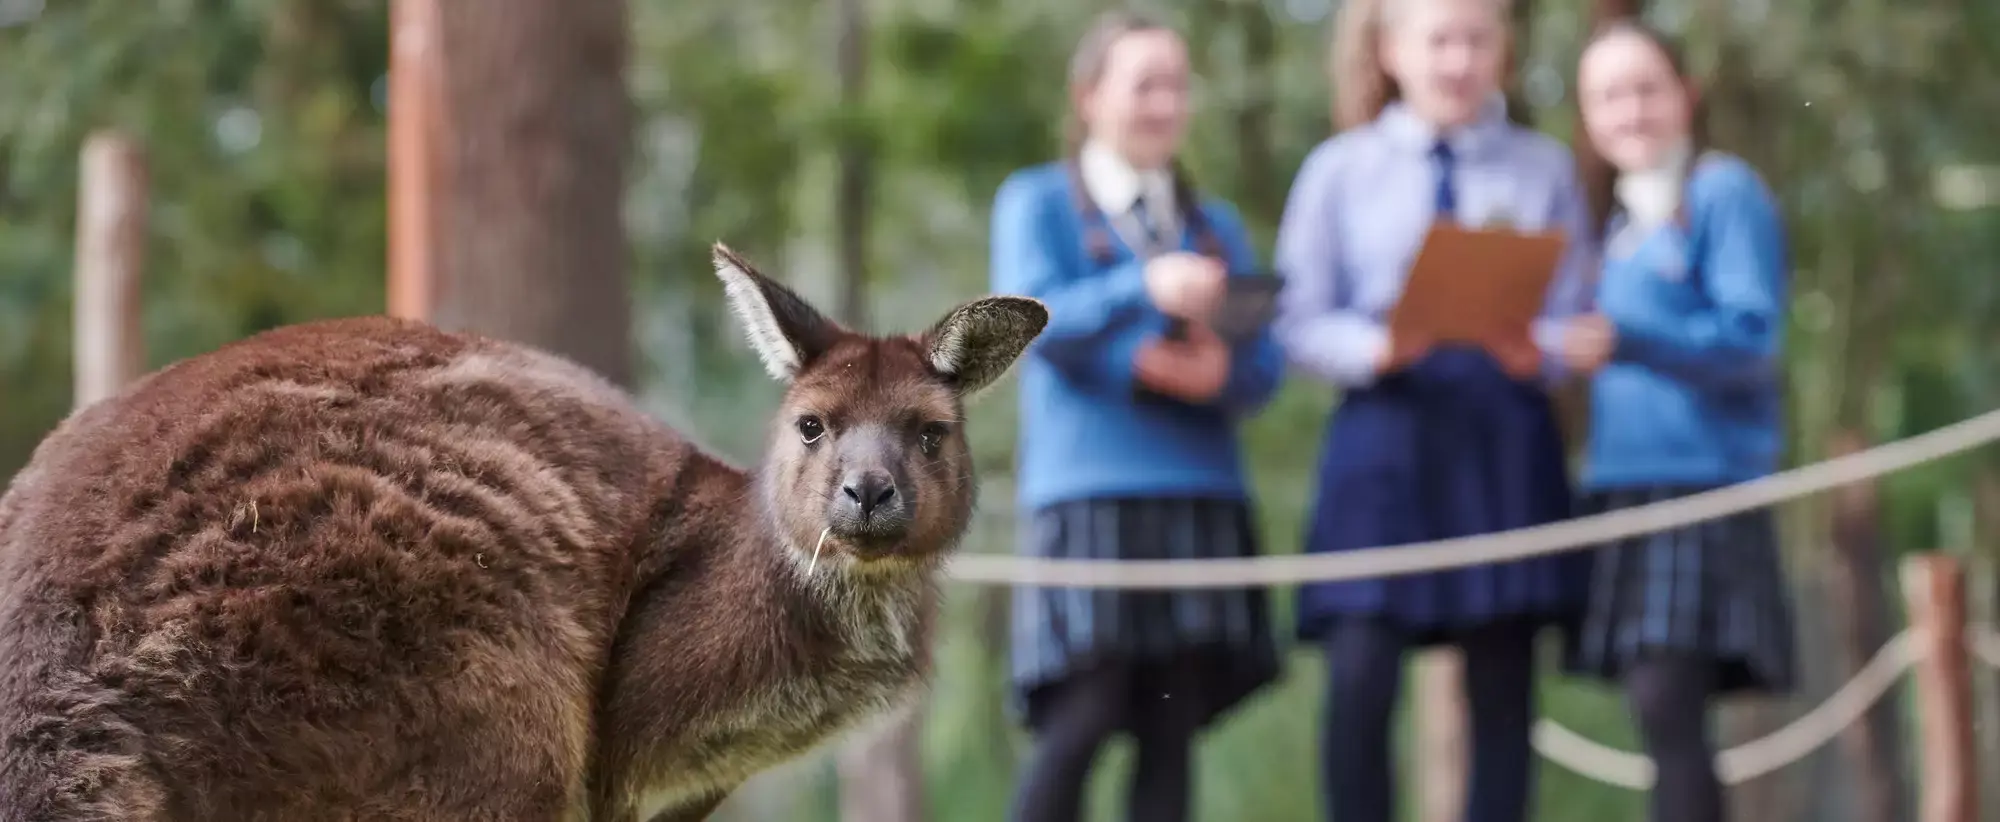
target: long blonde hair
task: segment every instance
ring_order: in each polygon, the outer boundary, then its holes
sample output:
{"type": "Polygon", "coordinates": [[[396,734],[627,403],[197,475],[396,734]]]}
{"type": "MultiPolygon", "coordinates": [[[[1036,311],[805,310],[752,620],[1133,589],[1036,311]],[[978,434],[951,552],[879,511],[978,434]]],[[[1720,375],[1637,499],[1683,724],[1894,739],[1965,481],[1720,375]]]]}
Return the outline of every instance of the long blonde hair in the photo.
{"type": "MultiPolygon", "coordinates": [[[[1391,4],[1406,4],[1417,0],[1345,0],[1337,16],[1329,47],[1328,70],[1333,91],[1331,105],[1334,130],[1341,131],[1363,125],[1377,118],[1390,103],[1401,98],[1401,90],[1383,62],[1383,41],[1387,35],[1391,4]]],[[[1499,79],[1502,89],[1510,83],[1514,71],[1515,47],[1511,31],[1511,0],[1486,0],[1495,6],[1504,32],[1502,74],[1499,79]]]]}

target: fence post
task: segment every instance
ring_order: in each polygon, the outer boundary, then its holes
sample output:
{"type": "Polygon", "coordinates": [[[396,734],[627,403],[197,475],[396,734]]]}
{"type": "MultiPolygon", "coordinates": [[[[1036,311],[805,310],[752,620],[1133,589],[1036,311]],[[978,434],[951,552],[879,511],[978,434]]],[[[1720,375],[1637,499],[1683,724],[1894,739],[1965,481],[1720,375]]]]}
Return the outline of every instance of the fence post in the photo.
{"type": "Polygon", "coordinates": [[[1939,553],[1928,553],[1905,558],[1901,574],[1910,620],[1925,651],[1914,670],[1919,697],[1921,765],[1919,816],[1920,822],[1974,822],[1978,819],[1976,754],[1966,634],[1964,571],[1958,558],[1939,553]]]}
{"type": "Polygon", "coordinates": [[[1413,671],[1415,709],[1412,716],[1416,730],[1416,760],[1412,765],[1420,786],[1418,819],[1422,822],[1453,822],[1463,815],[1470,763],[1467,742],[1469,731],[1466,697],[1463,687],[1464,663],[1462,652],[1457,647],[1445,646],[1426,650],[1418,655],[1413,671]]]}
{"type": "Polygon", "coordinates": [[[114,132],[98,132],[87,138],[81,151],[74,267],[73,342],[74,403],[78,408],[114,394],[144,371],[140,286],[148,232],[147,216],[149,175],[143,148],[134,140],[114,132]]]}
{"type": "Polygon", "coordinates": [[[391,4],[388,139],[388,258],[387,313],[391,316],[429,321],[436,301],[440,263],[437,223],[443,204],[442,123],[439,111],[442,104],[442,36],[438,0],[393,0],[391,4]]]}

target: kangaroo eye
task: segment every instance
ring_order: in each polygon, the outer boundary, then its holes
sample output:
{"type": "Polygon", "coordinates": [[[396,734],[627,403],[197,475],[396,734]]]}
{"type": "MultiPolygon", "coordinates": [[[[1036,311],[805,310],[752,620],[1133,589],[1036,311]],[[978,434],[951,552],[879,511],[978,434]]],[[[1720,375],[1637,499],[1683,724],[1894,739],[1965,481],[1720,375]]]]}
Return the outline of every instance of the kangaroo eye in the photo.
{"type": "Polygon", "coordinates": [[[935,456],[941,447],[944,439],[950,433],[950,427],[943,423],[933,422],[924,425],[920,431],[919,440],[919,447],[928,456],[935,456]]]}
{"type": "Polygon", "coordinates": [[[803,416],[798,419],[796,426],[803,442],[810,444],[814,443],[823,437],[825,433],[825,426],[819,418],[812,416],[803,416]]]}

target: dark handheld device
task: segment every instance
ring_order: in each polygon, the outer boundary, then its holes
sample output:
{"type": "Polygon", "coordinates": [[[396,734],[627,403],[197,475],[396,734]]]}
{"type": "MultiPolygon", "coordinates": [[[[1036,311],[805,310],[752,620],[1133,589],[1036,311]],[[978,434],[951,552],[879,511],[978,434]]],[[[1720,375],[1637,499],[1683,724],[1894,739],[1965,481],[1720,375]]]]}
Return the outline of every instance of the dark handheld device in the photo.
{"type": "MultiPolygon", "coordinates": [[[[1283,287],[1284,279],[1271,271],[1228,277],[1224,297],[1209,321],[1214,331],[1227,341],[1236,342],[1253,337],[1274,318],[1277,310],[1277,298],[1283,287]]],[[[1165,335],[1172,340],[1185,340],[1185,320],[1173,318],[1165,335]]]]}

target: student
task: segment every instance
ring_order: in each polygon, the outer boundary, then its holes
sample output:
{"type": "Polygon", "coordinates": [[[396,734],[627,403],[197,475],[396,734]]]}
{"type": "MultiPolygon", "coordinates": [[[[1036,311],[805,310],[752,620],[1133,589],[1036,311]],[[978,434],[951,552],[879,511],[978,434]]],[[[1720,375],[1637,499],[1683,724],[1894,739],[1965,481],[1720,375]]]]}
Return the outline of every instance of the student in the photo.
{"type": "MultiPolygon", "coordinates": [[[[1441,345],[1390,336],[1384,325],[1424,236],[1436,219],[1475,225],[1503,221],[1522,230],[1561,229],[1570,243],[1546,298],[1540,341],[1583,308],[1594,237],[1569,151],[1559,142],[1509,122],[1500,88],[1509,37],[1502,0],[1348,0],[1336,48],[1342,131],[1309,153],[1292,188],[1278,238],[1278,268],[1288,279],[1276,331],[1293,367],[1342,389],[1342,401],[1327,428],[1307,551],[1334,552],[1480,534],[1546,523],[1568,517],[1571,494],[1561,433],[1545,384],[1560,372],[1539,343],[1441,345]]],[[[1572,553],[1385,578],[1311,584],[1300,591],[1299,636],[1323,646],[1329,665],[1322,762],[1329,818],[1338,822],[1387,822],[1394,818],[1390,727],[1407,650],[1453,643],[1464,653],[1472,748],[1467,821],[1522,822],[1532,793],[1535,639],[1545,625],[1568,622],[1582,605],[1586,557],[1572,553]]]]}
{"type": "MultiPolygon", "coordinates": [[[[1590,141],[1620,174],[1596,300],[1602,313],[1567,329],[1560,348],[1572,369],[1593,371],[1591,432],[1583,475],[1584,510],[1594,512],[1639,506],[1762,476],[1775,470],[1782,446],[1781,343],[1787,311],[1787,244],[1776,204],[1757,172],[1739,158],[1705,149],[1698,126],[1697,97],[1677,49],[1663,35],[1628,20],[1603,29],[1585,46],[1578,77],[1579,104],[1590,141]]],[[[1720,694],[1788,692],[1795,676],[1792,615],[1768,508],[1606,544],[1595,553],[1588,608],[1569,648],[1570,669],[1624,684],[1648,753],[1658,766],[1649,810],[1653,822],[1720,822],[1725,808],[1708,729],[1708,704],[1720,694]]]]}
{"type": "MultiPolygon", "coordinates": [[[[1216,198],[1197,198],[1174,160],[1188,122],[1189,67],[1186,46],[1177,32],[1143,17],[1118,11],[1102,17],[1081,42],[1069,71],[1074,119],[1069,157],[1014,173],[997,193],[992,242],[993,288],[1046,301],[1052,321],[1022,364],[1017,504],[1032,513],[1023,524],[1022,551],[1053,558],[1174,559],[1251,556],[1259,550],[1234,426],[1272,397],[1284,362],[1269,333],[1231,345],[1202,323],[1222,297],[1226,276],[1254,271],[1256,259],[1236,211],[1216,198]],[[1167,333],[1175,317],[1187,324],[1184,336],[1167,333]]],[[[1077,819],[1091,762],[1110,733],[1128,731],[1138,744],[1127,817],[1146,822],[1179,822],[1189,817],[1191,743],[1197,731],[1276,677],[1279,665],[1264,592],[1252,589],[1157,592],[1047,588],[1015,589],[1011,663],[1015,706],[1036,738],[1012,819],[1033,822],[1077,819]]]]}

